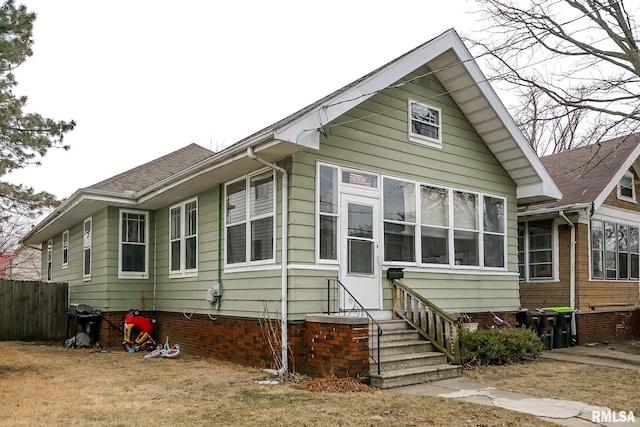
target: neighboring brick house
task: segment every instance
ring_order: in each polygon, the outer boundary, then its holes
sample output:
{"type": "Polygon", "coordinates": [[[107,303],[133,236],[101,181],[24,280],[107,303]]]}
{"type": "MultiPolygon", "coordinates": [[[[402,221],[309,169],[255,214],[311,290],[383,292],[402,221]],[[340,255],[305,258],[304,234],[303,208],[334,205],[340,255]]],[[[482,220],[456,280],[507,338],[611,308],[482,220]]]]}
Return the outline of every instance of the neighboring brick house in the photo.
{"type": "Polygon", "coordinates": [[[575,327],[579,343],[625,339],[639,335],[640,279],[640,196],[637,191],[640,169],[640,135],[635,134],[544,157],[541,159],[563,194],[563,198],[555,202],[521,205],[518,211],[520,297],[522,306],[529,309],[558,306],[570,306],[576,310],[575,327]]]}
{"type": "Polygon", "coordinates": [[[41,280],[41,275],[40,271],[41,265],[41,251],[39,248],[22,245],[11,253],[0,256],[0,278],[8,280],[37,281],[41,280]]]}

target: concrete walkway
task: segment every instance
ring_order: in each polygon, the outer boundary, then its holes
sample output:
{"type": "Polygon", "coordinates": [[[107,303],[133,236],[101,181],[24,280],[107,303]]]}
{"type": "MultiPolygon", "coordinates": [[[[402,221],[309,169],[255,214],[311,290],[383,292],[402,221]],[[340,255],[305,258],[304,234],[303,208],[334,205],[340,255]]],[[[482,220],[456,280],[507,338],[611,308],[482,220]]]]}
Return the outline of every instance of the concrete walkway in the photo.
{"type": "MultiPolygon", "coordinates": [[[[435,396],[458,399],[474,403],[497,406],[507,409],[533,415],[550,422],[569,427],[594,426],[640,426],[640,412],[634,415],[636,422],[592,422],[592,415],[595,410],[599,414],[603,411],[609,411],[609,408],[588,405],[581,402],[541,398],[523,394],[499,390],[463,375],[463,377],[389,389],[387,391],[414,395],[435,396]]],[[[556,360],[636,370],[640,370],[640,356],[614,351],[602,346],[577,346],[567,348],[545,351],[541,357],[556,360]]]]}

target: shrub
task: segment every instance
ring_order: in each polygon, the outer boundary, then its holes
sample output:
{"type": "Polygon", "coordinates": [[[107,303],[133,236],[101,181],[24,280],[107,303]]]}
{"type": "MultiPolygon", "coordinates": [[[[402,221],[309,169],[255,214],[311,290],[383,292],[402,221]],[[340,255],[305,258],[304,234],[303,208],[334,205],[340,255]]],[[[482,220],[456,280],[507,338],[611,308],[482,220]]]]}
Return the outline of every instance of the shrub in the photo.
{"type": "Polygon", "coordinates": [[[532,330],[523,328],[501,328],[499,329],[481,329],[473,331],[459,330],[459,336],[461,363],[466,365],[512,364],[534,359],[541,354],[543,347],[541,340],[532,330]]]}

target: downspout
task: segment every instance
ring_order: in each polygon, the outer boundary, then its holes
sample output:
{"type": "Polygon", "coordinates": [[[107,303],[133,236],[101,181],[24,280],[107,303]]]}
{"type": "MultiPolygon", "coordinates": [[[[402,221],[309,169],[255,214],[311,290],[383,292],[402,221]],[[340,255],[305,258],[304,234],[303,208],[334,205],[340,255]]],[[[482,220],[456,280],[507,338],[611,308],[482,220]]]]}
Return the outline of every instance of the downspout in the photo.
{"type": "MultiPolygon", "coordinates": [[[[222,266],[223,262],[222,241],[223,231],[224,233],[223,214],[224,205],[223,192],[224,188],[223,184],[219,184],[219,199],[218,212],[219,210],[218,219],[218,262],[217,269],[218,283],[221,289],[222,285],[222,266]]],[[[221,300],[222,296],[217,297],[217,309],[220,309],[221,300]]]]}
{"type": "Polygon", "coordinates": [[[575,272],[576,252],[575,248],[576,244],[575,229],[575,225],[566,217],[565,212],[561,210],[559,214],[566,222],[570,227],[570,239],[571,243],[570,254],[570,307],[572,310],[571,332],[574,337],[576,335],[575,314],[575,297],[576,293],[575,272]]]}
{"type": "Polygon", "coordinates": [[[153,259],[154,257],[153,264],[153,293],[152,310],[155,311],[156,309],[156,304],[157,282],[157,245],[158,247],[157,238],[157,210],[154,213],[154,240],[153,259]]]}
{"type": "Polygon", "coordinates": [[[256,156],[252,147],[247,147],[247,153],[248,157],[261,163],[282,174],[282,206],[281,247],[281,347],[282,367],[278,374],[283,375],[288,374],[288,340],[287,336],[288,300],[288,246],[287,242],[288,238],[288,174],[286,170],[274,164],[268,162],[256,156]]]}

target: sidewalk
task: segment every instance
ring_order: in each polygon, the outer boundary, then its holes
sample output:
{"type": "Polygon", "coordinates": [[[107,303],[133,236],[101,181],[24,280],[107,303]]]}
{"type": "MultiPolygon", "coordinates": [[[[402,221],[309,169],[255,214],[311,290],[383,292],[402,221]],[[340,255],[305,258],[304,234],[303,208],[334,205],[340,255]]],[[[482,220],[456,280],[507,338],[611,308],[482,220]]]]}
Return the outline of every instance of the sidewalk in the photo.
{"type": "MultiPolygon", "coordinates": [[[[609,408],[593,406],[580,402],[536,397],[523,394],[499,390],[463,375],[462,377],[451,379],[395,388],[385,391],[416,395],[454,398],[474,403],[497,406],[507,409],[530,414],[550,422],[569,427],[594,426],[640,426],[640,413],[634,415],[636,423],[591,423],[593,411],[609,411],[609,408]]],[[[573,347],[545,351],[541,357],[555,360],[637,370],[640,370],[640,356],[614,351],[602,346],[577,346],[573,347]]]]}

